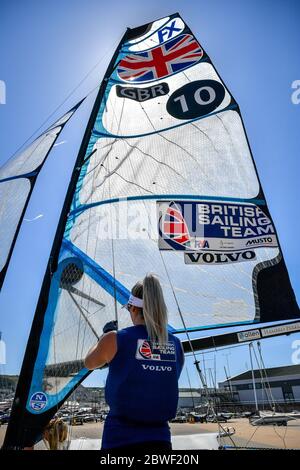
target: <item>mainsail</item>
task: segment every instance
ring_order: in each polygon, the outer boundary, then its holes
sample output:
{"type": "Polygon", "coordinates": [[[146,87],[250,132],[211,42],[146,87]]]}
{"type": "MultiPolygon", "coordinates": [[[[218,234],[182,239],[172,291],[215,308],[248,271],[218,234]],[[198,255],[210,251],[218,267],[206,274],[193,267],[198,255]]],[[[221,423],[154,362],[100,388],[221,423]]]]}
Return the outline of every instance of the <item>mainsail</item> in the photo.
{"type": "Polygon", "coordinates": [[[149,271],[156,272],[163,286],[169,314],[169,329],[175,333],[299,318],[299,312],[275,230],[258,177],[237,103],[222,81],[207,54],[178,13],[138,28],[127,30],[110,64],[100,88],[75,165],[47,268],[24,360],[5,442],[6,448],[30,445],[39,437],[44,426],[70,394],[89,373],[82,364],[87,352],[101,334],[103,325],[109,320],[118,319],[120,329],[131,323],[126,311],[119,314],[118,306],[126,302],[132,285],[149,271]]]}
{"type": "Polygon", "coordinates": [[[27,148],[4,164],[0,169],[0,199],[1,203],[0,210],[0,284],[1,289],[8,266],[18,234],[27,206],[37,178],[49,154],[65,125],[82,102],[81,100],[79,103],[66,113],[31,143],[27,148]]]}

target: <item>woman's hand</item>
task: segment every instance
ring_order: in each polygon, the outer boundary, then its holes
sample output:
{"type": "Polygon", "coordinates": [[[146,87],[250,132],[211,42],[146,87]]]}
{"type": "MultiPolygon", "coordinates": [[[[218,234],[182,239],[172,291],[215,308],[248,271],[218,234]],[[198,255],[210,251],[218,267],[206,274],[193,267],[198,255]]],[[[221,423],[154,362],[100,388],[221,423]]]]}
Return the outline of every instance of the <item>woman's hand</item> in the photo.
{"type": "Polygon", "coordinates": [[[106,333],[112,331],[117,331],[118,329],[118,322],[116,319],[115,321],[111,321],[105,324],[103,328],[103,333],[106,333]]]}

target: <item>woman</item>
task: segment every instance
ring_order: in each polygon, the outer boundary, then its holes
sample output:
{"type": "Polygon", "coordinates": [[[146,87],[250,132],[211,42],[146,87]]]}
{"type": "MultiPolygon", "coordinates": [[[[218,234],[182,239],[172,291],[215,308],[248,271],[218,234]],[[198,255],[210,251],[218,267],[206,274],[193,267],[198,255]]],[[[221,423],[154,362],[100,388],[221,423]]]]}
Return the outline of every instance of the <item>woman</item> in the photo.
{"type": "Polygon", "coordinates": [[[68,428],[66,424],[62,419],[58,418],[53,418],[48,424],[45,428],[43,434],[43,438],[44,442],[49,450],[56,450],[63,449],[68,436],[68,428]]]}
{"type": "Polygon", "coordinates": [[[102,440],[102,450],[133,449],[163,451],[172,449],[170,429],[168,423],[176,414],[178,399],[178,381],[184,362],[184,356],[181,344],[179,339],[167,331],[167,311],[160,283],[156,277],[150,274],[146,276],[142,282],[138,282],[132,289],[130,297],[126,306],[130,313],[133,326],[119,331],[109,331],[102,336],[97,344],[88,354],[85,360],[85,365],[90,371],[109,363],[109,371],[106,383],[105,394],[110,410],[105,422],[102,440]]]}
{"type": "MultiPolygon", "coordinates": [[[[68,427],[66,423],[60,418],[54,418],[50,420],[50,421],[44,429],[42,434],[42,438],[47,449],[52,450],[62,450],[67,449],[68,445],[67,439],[68,435],[68,427]]],[[[34,450],[34,446],[27,446],[22,449],[25,450],[34,450]]]]}

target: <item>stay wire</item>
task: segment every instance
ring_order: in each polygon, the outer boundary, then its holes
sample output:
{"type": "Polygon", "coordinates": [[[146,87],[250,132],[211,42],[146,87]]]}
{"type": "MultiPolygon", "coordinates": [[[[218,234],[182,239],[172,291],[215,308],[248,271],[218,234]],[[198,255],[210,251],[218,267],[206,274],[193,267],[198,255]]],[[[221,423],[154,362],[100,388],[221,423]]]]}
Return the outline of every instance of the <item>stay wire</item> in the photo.
{"type": "MultiPolygon", "coordinates": [[[[262,390],[265,391],[268,402],[271,408],[275,405],[274,400],[272,396],[272,394],[268,395],[267,391],[268,391],[266,386],[265,385],[265,381],[262,370],[261,364],[260,364],[254,347],[253,346],[253,351],[254,355],[258,368],[261,380],[261,382],[262,390]],[[271,399],[270,401],[270,397],[271,395],[271,399]]],[[[263,404],[264,406],[264,402],[263,400],[263,404]]]]}
{"type": "MultiPolygon", "coordinates": [[[[80,81],[68,94],[63,100],[46,118],[39,127],[35,129],[35,130],[14,152],[9,158],[8,161],[12,158],[33,138],[45,125],[56,113],[69,99],[85,81],[93,72],[100,64],[102,61],[108,54],[113,49],[115,49],[116,45],[120,43],[120,38],[114,42],[112,46],[110,46],[97,62],[85,75],[80,81]]],[[[88,93],[84,99],[85,99],[96,89],[101,85],[97,85],[93,90],[88,93]]]]}
{"type": "Polygon", "coordinates": [[[274,397],[272,393],[271,387],[267,373],[263,358],[262,356],[261,345],[260,341],[257,342],[257,347],[259,354],[262,367],[262,370],[265,376],[265,378],[270,396],[271,397],[272,405],[274,406],[274,410],[275,412],[276,403],[274,397]]]}

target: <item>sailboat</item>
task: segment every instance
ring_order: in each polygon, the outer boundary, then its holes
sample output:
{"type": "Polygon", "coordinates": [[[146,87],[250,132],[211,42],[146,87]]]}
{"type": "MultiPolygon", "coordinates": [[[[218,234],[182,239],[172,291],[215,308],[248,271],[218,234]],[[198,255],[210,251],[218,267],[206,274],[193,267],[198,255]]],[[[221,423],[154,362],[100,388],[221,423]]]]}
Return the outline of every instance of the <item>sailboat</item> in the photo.
{"type": "MultiPolygon", "coordinates": [[[[99,337],[106,322],[118,319],[119,329],[130,325],[129,315],[118,308],[126,302],[132,285],[149,271],[156,272],[163,286],[169,314],[169,331],[180,336],[186,353],[283,334],[300,331],[299,310],[286,267],[273,220],[269,212],[252,155],[238,104],[220,77],[208,55],[179,14],[176,13],[140,27],[127,29],[114,54],[100,86],[75,163],[46,269],[26,350],[3,447],[7,449],[21,449],[38,441],[45,426],[75,389],[89,374],[83,363],[86,353],[99,337]],[[214,335],[213,329],[245,326],[244,331],[214,335]],[[199,338],[195,333],[206,330],[208,336],[199,338]]],[[[0,170],[0,187],[3,209],[0,214],[0,225],[6,227],[1,244],[1,280],[3,284],[11,255],[36,178],[55,141],[82,103],[78,103],[25,150],[0,170]]],[[[205,381],[195,354],[195,366],[204,387],[205,381]]]]}
{"type": "Polygon", "coordinates": [[[256,359],[257,359],[252,341],[249,345],[250,360],[252,373],[252,382],[255,404],[256,408],[255,413],[249,417],[249,421],[253,426],[270,425],[286,426],[288,422],[297,419],[297,414],[293,413],[285,413],[276,411],[277,404],[274,398],[267,375],[263,360],[261,351],[260,342],[257,342],[258,349],[261,363],[258,364],[260,368],[259,370],[261,378],[261,383],[262,389],[269,403],[270,410],[260,410],[258,406],[257,393],[256,389],[255,376],[255,372],[253,368],[252,351],[254,352],[256,359]]]}

